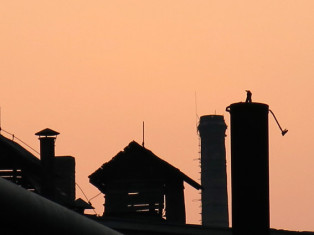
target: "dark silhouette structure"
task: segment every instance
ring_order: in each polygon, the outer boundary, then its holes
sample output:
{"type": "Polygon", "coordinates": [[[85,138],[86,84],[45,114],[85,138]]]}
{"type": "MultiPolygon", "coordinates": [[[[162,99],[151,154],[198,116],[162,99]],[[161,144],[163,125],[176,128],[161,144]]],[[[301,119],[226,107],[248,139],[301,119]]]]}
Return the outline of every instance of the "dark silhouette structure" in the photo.
{"type": "MultiPolygon", "coordinates": [[[[1,234],[10,235],[30,234],[35,235],[40,235],[44,234],[51,235],[59,234],[76,235],[119,235],[118,231],[126,235],[179,235],[231,235],[233,231],[229,228],[218,228],[206,227],[199,225],[189,225],[148,223],[144,221],[131,222],[126,220],[95,218],[94,221],[70,210],[62,206],[44,198],[37,194],[33,193],[6,180],[0,178],[0,184],[1,226],[1,234]]],[[[270,235],[313,235],[314,233],[310,232],[296,232],[271,229],[270,235]]]]}
{"type": "Polygon", "coordinates": [[[36,193],[60,204],[72,209],[79,209],[81,212],[84,209],[90,209],[90,206],[86,206],[82,208],[82,203],[76,204],[75,199],[75,159],[71,156],[55,156],[55,143],[56,137],[59,133],[48,128],[36,133],[39,137],[40,143],[40,160],[31,153],[13,140],[7,138],[0,134],[0,176],[28,190],[36,193]]]}
{"type": "MultiPolygon", "coordinates": [[[[0,163],[1,169],[9,169],[8,171],[1,170],[2,177],[0,178],[1,234],[15,235],[20,234],[66,234],[70,235],[75,234],[86,234],[90,235],[107,234],[119,234],[110,229],[113,229],[127,235],[142,235],[146,234],[159,235],[193,235],[197,234],[202,235],[232,235],[232,229],[226,228],[209,227],[198,225],[190,225],[178,223],[167,223],[164,219],[159,223],[154,220],[150,222],[146,219],[138,219],[135,213],[135,220],[127,220],[122,217],[113,217],[107,216],[103,217],[89,216],[93,221],[68,209],[63,206],[45,198],[40,195],[41,189],[41,180],[42,176],[41,161],[35,157],[15,142],[0,135],[0,163]],[[18,169],[15,174],[11,167],[18,169]]],[[[145,152],[143,158],[147,158],[147,161],[142,162],[140,168],[132,168],[137,162],[124,167],[142,172],[143,168],[149,168],[144,172],[150,172],[150,168],[157,175],[156,179],[169,179],[164,176],[170,174],[174,178],[178,177],[195,187],[199,188],[200,186],[177,169],[166,162],[155,156],[148,150],[141,149],[145,152]]],[[[296,232],[270,229],[270,235],[283,235],[314,234],[310,232],[296,232]]],[[[121,159],[117,158],[115,163],[111,162],[109,168],[117,169],[116,175],[120,175],[121,171],[115,167],[121,159]]],[[[143,174],[143,181],[152,179],[149,174],[146,179],[147,174],[143,174]]],[[[128,163],[134,159],[132,154],[128,153],[122,159],[127,156],[131,159],[128,163]]],[[[171,201],[178,199],[174,193],[171,201]]],[[[136,144],[132,148],[136,154],[136,144]]],[[[258,234],[258,230],[254,230],[252,234],[258,234]]],[[[122,154],[129,151],[130,149],[122,152],[117,155],[122,154]]],[[[87,206],[81,200],[82,207],[87,206]]],[[[166,201],[166,206],[172,203],[166,201]]],[[[99,187],[106,187],[105,184],[99,187]]],[[[173,211],[174,207],[170,205],[173,211]]],[[[130,181],[126,181],[133,185],[130,181]]]]}
{"type": "MultiPolygon", "coordinates": [[[[198,189],[202,187],[179,170],[135,142],[131,142],[125,149],[91,175],[89,180],[106,195],[105,211],[103,216],[89,215],[82,216],[83,210],[92,207],[81,199],[76,200],[73,208],[73,202],[75,194],[74,182],[75,172],[75,162],[73,157],[67,156],[63,157],[55,156],[54,146],[58,133],[50,129],[46,129],[36,133],[39,137],[41,146],[40,160],[16,142],[0,134],[0,182],[1,234],[15,235],[20,234],[86,234],[90,235],[107,234],[120,234],[112,230],[113,229],[127,235],[176,235],[205,235],[209,234],[213,235],[250,234],[259,235],[263,234],[280,235],[314,234],[313,232],[298,232],[269,229],[268,174],[268,108],[267,104],[249,103],[236,103],[227,108],[231,115],[232,165],[233,217],[233,228],[212,227],[185,224],[185,213],[183,181],[198,189]]],[[[201,118],[199,130],[208,152],[219,162],[224,151],[224,135],[226,127],[222,116],[210,115],[201,118]],[[215,133],[208,134],[208,128],[215,133]]],[[[211,176],[218,180],[217,176],[214,172],[211,176]]]]}
{"type": "Polygon", "coordinates": [[[35,235],[54,235],[58,234],[75,235],[119,235],[121,234],[111,229],[81,215],[39,195],[31,192],[25,189],[5,180],[0,177],[0,183],[1,227],[1,234],[10,235],[30,234],[35,235]]]}
{"type": "Polygon", "coordinates": [[[1,177],[21,186],[26,189],[37,193],[41,193],[42,180],[42,176],[43,170],[39,159],[15,142],[7,138],[0,134],[0,175],[1,177]]]}
{"type": "Polygon", "coordinates": [[[75,193],[75,161],[74,157],[68,156],[55,156],[55,142],[56,138],[59,133],[48,128],[45,129],[35,134],[35,135],[39,136],[40,144],[40,158],[43,171],[42,185],[41,190],[41,194],[45,197],[57,202],[63,205],[70,207],[74,207],[75,193]]]}
{"type": "Polygon", "coordinates": [[[227,188],[226,160],[225,141],[225,132],[227,127],[224,120],[224,117],[220,115],[207,115],[201,117],[198,128],[201,139],[201,184],[203,188],[202,191],[202,225],[206,226],[221,227],[229,227],[228,199],[227,188]]]}
{"type": "Polygon", "coordinates": [[[185,224],[186,217],[185,214],[184,191],[183,181],[198,189],[202,188],[199,184],[187,176],[178,169],[158,157],[149,150],[133,141],[127,147],[108,162],[104,164],[97,170],[89,176],[91,184],[97,187],[101,192],[105,194],[105,200],[104,217],[126,218],[130,219],[159,222],[164,221],[172,223],[185,224]]]}
{"type": "Polygon", "coordinates": [[[55,188],[56,190],[55,183],[55,176],[54,178],[55,173],[54,173],[56,168],[57,169],[54,165],[55,165],[55,142],[56,136],[60,134],[59,133],[48,128],[36,133],[35,135],[39,136],[40,144],[40,156],[41,164],[43,169],[42,192],[41,192],[43,196],[52,200],[55,200],[56,195],[55,188]]]}
{"type": "Polygon", "coordinates": [[[232,227],[234,235],[268,235],[269,233],[269,154],[268,139],[268,114],[269,110],[268,105],[260,103],[235,103],[226,108],[231,113],[231,158],[232,180],[232,227]]]}

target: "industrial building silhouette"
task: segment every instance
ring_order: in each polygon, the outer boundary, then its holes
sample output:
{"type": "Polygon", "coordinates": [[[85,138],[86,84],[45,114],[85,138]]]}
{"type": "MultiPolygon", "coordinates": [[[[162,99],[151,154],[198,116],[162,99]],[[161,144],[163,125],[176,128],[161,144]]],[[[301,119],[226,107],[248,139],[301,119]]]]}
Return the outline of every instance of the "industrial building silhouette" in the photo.
{"type": "Polygon", "coordinates": [[[37,133],[40,141],[40,160],[16,142],[0,135],[0,173],[1,177],[21,186],[26,189],[41,195],[69,208],[75,208],[75,158],[71,156],[55,156],[55,138],[59,133],[47,128],[37,133]]]}
{"type": "Polygon", "coordinates": [[[105,202],[103,216],[84,215],[84,210],[92,207],[81,199],[75,200],[75,158],[70,156],[55,156],[54,144],[59,133],[48,128],[36,133],[40,142],[40,160],[15,141],[0,135],[0,203],[4,217],[1,224],[4,234],[19,234],[23,233],[36,234],[119,234],[115,231],[125,234],[187,234],[238,235],[255,234],[259,235],[278,234],[314,234],[310,232],[298,232],[269,229],[268,135],[268,105],[250,102],[230,104],[227,110],[231,116],[232,218],[232,228],[229,228],[225,147],[225,135],[226,125],[222,115],[208,115],[201,117],[198,129],[201,137],[201,162],[202,168],[201,185],[193,180],[176,168],[157,156],[153,152],[133,141],[114,157],[89,176],[90,182],[104,194],[105,202]],[[202,191],[202,225],[186,225],[183,181],[202,191]]]}
{"type": "Polygon", "coordinates": [[[186,222],[184,194],[184,188],[183,183],[185,182],[197,189],[202,189],[200,185],[179,170],[157,156],[149,150],[133,141],[108,162],[104,164],[97,170],[89,176],[91,184],[97,187],[105,196],[105,205],[103,217],[113,217],[135,219],[154,221],[163,221],[172,223],[185,224],[186,222]]]}

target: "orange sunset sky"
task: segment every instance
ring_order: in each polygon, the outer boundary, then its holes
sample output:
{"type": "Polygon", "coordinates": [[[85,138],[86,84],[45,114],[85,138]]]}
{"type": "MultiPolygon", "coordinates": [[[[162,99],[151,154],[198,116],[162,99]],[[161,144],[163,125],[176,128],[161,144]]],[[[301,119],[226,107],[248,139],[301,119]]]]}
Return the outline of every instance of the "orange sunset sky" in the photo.
{"type": "MultiPolygon", "coordinates": [[[[219,114],[224,115],[228,127],[230,116],[224,109],[233,102],[245,101],[245,89],[253,91],[253,101],[267,103],[274,112],[283,128],[290,130],[283,138],[274,120],[270,115],[270,193],[271,227],[295,230],[314,230],[314,94],[314,0],[265,0],[261,1],[243,0],[117,0],[113,1],[103,0],[30,0],[26,1],[12,0],[8,1],[2,0],[0,7],[0,88],[1,126],[39,151],[39,142],[34,133],[47,127],[62,133],[57,137],[56,150],[57,155],[73,155],[76,159],[76,180],[89,199],[100,192],[88,182],[88,176],[132,141],[142,142],[142,121],[145,121],[145,146],[156,154],[199,182],[199,165],[195,159],[199,157],[199,142],[196,130],[196,115],[219,114]]],[[[200,193],[186,185],[187,223],[200,223],[200,193]]],[[[230,127],[226,139],[228,178],[230,191],[230,127]]],[[[96,208],[97,214],[102,214],[103,197],[99,196],[91,201],[96,208]]],[[[83,194],[77,189],[77,197],[84,198],[83,194]]],[[[250,164],[254,165],[254,155],[250,164]]]]}

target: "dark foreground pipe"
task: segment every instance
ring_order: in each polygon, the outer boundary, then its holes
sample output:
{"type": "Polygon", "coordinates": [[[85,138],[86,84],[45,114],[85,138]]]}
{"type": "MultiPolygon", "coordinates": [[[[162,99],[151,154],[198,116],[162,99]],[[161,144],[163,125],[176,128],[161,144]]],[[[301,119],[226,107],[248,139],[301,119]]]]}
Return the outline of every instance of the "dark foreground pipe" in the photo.
{"type": "Polygon", "coordinates": [[[0,177],[0,211],[1,209],[0,228],[1,234],[30,234],[34,235],[41,234],[47,234],[86,235],[119,235],[119,233],[79,214],[64,207],[16,185],[0,177]]]}
{"type": "Polygon", "coordinates": [[[260,103],[254,103],[235,103],[230,105],[227,109],[231,115],[231,164],[232,186],[232,219],[233,235],[269,235],[269,154],[268,125],[268,105],[260,103]]]}

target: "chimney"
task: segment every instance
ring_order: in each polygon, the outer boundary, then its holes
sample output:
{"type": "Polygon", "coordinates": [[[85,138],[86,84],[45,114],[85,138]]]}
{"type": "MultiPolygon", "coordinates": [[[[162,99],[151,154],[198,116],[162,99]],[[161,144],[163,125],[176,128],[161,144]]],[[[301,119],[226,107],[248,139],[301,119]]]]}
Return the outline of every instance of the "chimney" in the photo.
{"type": "Polygon", "coordinates": [[[237,103],[231,104],[226,110],[231,114],[231,163],[232,185],[232,227],[233,235],[269,235],[269,229],[269,157],[268,134],[268,114],[269,108],[267,104],[248,102],[250,103],[237,103]]]}
{"type": "Polygon", "coordinates": [[[224,117],[220,115],[207,115],[201,117],[198,128],[201,139],[201,183],[203,188],[202,191],[202,226],[225,227],[229,227],[228,201],[227,190],[226,158],[225,143],[225,132],[227,127],[224,120],[224,117]]]}
{"type": "Polygon", "coordinates": [[[56,138],[59,133],[48,128],[45,129],[39,132],[35,133],[35,135],[39,136],[40,144],[40,156],[41,162],[43,169],[42,193],[42,195],[52,200],[54,200],[55,196],[55,191],[54,172],[54,168],[55,146],[55,142],[56,138]]]}

